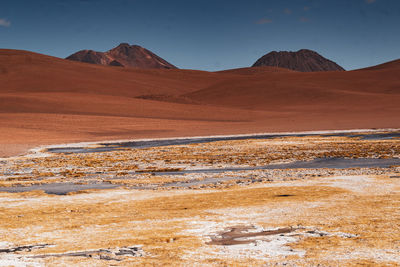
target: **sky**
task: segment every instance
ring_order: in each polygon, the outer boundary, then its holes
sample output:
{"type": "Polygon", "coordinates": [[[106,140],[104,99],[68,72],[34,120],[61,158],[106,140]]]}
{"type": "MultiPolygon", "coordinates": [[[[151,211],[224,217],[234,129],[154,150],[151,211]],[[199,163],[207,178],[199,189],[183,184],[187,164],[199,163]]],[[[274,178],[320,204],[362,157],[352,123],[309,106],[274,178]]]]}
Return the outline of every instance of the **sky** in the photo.
{"type": "Polygon", "coordinates": [[[145,47],[171,63],[181,68],[213,71],[251,66],[258,58],[271,51],[296,51],[304,48],[314,50],[348,70],[366,67],[400,58],[400,0],[244,0],[240,1],[234,0],[0,0],[0,48],[18,49],[27,50],[63,58],[82,49],[90,49],[98,51],[106,51],[124,42],[145,47]]]}

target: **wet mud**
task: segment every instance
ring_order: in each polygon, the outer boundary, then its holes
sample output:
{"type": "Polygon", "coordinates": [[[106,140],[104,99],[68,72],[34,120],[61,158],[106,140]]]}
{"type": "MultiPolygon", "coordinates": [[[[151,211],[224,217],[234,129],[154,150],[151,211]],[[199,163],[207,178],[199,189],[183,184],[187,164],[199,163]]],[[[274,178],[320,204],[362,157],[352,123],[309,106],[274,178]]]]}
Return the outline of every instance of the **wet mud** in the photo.
{"type": "Polygon", "coordinates": [[[0,253],[13,253],[26,251],[24,252],[30,252],[35,249],[42,249],[52,245],[48,244],[37,244],[35,245],[27,245],[14,247],[8,248],[0,248],[0,253]]]}
{"type": "Polygon", "coordinates": [[[99,143],[99,147],[65,147],[51,148],[47,149],[48,152],[55,153],[71,154],[72,153],[87,153],[106,152],[115,151],[123,149],[133,149],[157,147],[176,145],[182,145],[206,143],[221,141],[227,141],[253,139],[270,139],[288,137],[299,137],[314,136],[333,137],[338,136],[358,138],[365,140],[384,140],[396,138],[400,138],[400,132],[381,133],[365,133],[361,134],[347,133],[321,134],[298,134],[254,135],[230,136],[196,138],[185,138],[162,140],[138,141],[107,143],[99,143]]]}
{"type": "Polygon", "coordinates": [[[0,187],[0,192],[18,193],[21,192],[35,191],[36,190],[43,191],[47,194],[62,195],[67,195],[68,193],[80,191],[84,190],[97,189],[113,189],[121,186],[119,185],[115,185],[107,183],[86,184],[64,183],[52,183],[48,184],[37,185],[27,186],[22,186],[4,187],[0,187]]]}
{"type": "Polygon", "coordinates": [[[205,244],[212,245],[219,245],[226,246],[242,244],[248,244],[255,243],[257,239],[266,236],[285,234],[293,232],[297,229],[290,227],[273,230],[260,231],[252,232],[254,228],[250,226],[238,226],[227,229],[223,232],[219,233],[218,236],[211,236],[211,241],[205,244]]]}
{"type": "Polygon", "coordinates": [[[151,171],[148,173],[153,173],[159,175],[181,175],[193,173],[214,173],[231,172],[240,171],[263,170],[286,169],[315,169],[328,168],[335,169],[358,168],[386,168],[397,165],[400,165],[400,158],[356,158],[352,159],[344,158],[319,158],[309,161],[297,161],[292,163],[278,164],[274,164],[263,166],[248,167],[228,168],[208,169],[204,169],[184,170],[176,172],[171,171],[167,172],[157,172],[151,171]]]}
{"type": "Polygon", "coordinates": [[[39,258],[60,257],[76,257],[97,258],[103,260],[122,261],[124,256],[135,257],[141,257],[145,255],[141,247],[131,246],[133,247],[126,247],[114,249],[103,249],[87,251],[82,251],[63,253],[51,254],[47,254],[31,256],[30,258],[39,258]]]}
{"type": "MultiPolygon", "coordinates": [[[[303,169],[338,169],[361,168],[387,168],[400,165],[400,158],[357,158],[353,159],[341,158],[318,158],[310,161],[298,161],[290,163],[280,164],[274,164],[263,166],[229,168],[207,169],[181,170],[175,172],[173,169],[165,171],[143,170],[132,172],[127,179],[134,178],[135,173],[148,173],[161,176],[165,175],[176,176],[188,174],[202,174],[249,171],[258,170],[280,170],[303,169]]],[[[76,183],[47,183],[47,184],[24,186],[0,187],[0,192],[6,192],[13,193],[33,191],[36,190],[43,191],[48,194],[63,195],[73,192],[94,189],[113,189],[123,186],[122,184],[100,183],[90,183],[86,184],[76,183]]],[[[149,190],[161,188],[187,188],[214,185],[228,181],[236,181],[236,183],[241,183],[245,181],[255,182],[263,180],[239,176],[231,177],[215,177],[203,179],[195,179],[183,181],[166,183],[162,185],[134,186],[125,186],[125,188],[144,190],[149,190]]],[[[290,197],[285,195],[277,196],[278,197],[290,197]]],[[[391,176],[391,178],[399,178],[399,176],[391,176]]]]}

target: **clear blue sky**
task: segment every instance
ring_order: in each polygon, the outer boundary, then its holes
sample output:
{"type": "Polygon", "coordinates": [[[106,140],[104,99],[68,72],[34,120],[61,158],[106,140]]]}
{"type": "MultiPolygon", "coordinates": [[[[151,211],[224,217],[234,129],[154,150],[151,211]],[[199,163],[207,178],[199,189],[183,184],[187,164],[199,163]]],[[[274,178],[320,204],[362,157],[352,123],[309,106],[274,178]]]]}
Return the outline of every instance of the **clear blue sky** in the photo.
{"type": "Polygon", "coordinates": [[[276,1],[260,0],[68,0],[0,0],[0,48],[23,49],[59,57],[65,57],[81,49],[89,49],[105,51],[123,42],[140,45],[152,51],[178,67],[183,68],[209,70],[217,70],[250,66],[261,56],[273,50],[287,50],[296,51],[303,48],[312,49],[348,69],[360,68],[400,58],[400,0],[285,0],[276,1]]]}

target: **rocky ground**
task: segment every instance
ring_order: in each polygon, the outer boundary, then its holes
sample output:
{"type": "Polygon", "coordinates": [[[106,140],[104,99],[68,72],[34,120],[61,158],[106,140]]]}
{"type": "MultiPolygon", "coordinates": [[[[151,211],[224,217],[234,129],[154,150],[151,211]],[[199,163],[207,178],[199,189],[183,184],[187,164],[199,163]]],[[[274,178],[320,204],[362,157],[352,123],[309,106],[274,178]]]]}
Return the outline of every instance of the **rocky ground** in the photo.
{"type": "Polygon", "coordinates": [[[258,167],[326,158],[363,159],[400,159],[400,138],[373,138],[319,135],[319,136],[287,137],[222,141],[207,143],[133,149],[127,148],[107,152],[59,154],[49,153],[44,149],[34,154],[0,161],[0,241],[0,264],[5,265],[29,266],[58,265],[90,266],[169,265],[324,265],[400,265],[399,221],[400,217],[400,163],[384,167],[322,168],[257,169],[258,167]],[[39,188],[47,185],[68,186],[69,190],[46,193],[39,188]],[[4,190],[24,188],[26,192],[9,193],[4,190]],[[98,185],[116,185],[103,190],[98,189],[98,185]],[[230,171],[205,172],[224,168],[230,171]]]}

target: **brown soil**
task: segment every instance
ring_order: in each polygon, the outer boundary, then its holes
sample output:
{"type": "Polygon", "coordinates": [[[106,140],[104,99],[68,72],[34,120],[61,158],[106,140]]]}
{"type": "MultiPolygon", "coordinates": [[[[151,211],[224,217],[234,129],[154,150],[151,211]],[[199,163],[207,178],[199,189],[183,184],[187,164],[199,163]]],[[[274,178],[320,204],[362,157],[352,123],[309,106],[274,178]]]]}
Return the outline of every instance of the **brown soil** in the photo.
{"type": "Polygon", "coordinates": [[[296,230],[290,227],[288,228],[282,228],[274,230],[261,231],[257,232],[247,232],[254,227],[244,226],[237,226],[226,230],[218,235],[220,237],[211,237],[212,241],[211,241],[206,244],[211,245],[224,245],[224,246],[228,245],[247,244],[254,243],[256,237],[261,237],[265,236],[283,234],[290,233],[296,230]],[[254,239],[238,240],[244,238],[252,238],[254,239]]]}
{"type": "Polygon", "coordinates": [[[346,72],[300,73],[276,68],[239,69],[214,73],[190,70],[145,70],[94,65],[70,61],[24,51],[10,50],[0,50],[0,158],[25,153],[27,149],[40,145],[70,142],[146,138],[289,131],[370,128],[399,128],[400,100],[399,61],[369,69],[346,72]]]}

